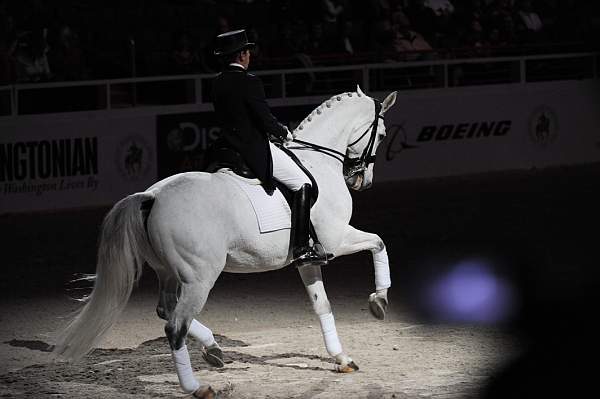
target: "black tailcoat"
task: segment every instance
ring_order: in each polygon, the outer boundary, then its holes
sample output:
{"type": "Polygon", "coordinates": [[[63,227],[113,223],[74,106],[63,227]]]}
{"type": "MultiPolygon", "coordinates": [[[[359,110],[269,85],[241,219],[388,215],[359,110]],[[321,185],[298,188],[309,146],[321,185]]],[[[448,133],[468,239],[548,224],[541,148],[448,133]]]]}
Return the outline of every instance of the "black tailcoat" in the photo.
{"type": "Polygon", "coordinates": [[[285,138],[287,134],[285,127],[278,122],[271,112],[266,100],[263,84],[259,78],[249,73],[241,67],[230,65],[214,79],[212,90],[213,102],[217,118],[222,130],[222,137],[235,149],[240,153],[250,168],[261,181],[268,192],[274,189],[273,183],[272,158],[269,145],[269,134],[281,138],[285,138]]]}

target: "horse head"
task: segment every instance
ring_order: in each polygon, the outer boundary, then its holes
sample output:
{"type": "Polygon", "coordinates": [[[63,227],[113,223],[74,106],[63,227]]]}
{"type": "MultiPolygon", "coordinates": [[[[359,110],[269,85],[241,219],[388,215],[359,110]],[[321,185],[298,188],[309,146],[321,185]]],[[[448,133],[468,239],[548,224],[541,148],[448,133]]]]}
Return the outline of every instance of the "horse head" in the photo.
{"type": "Polygon", "coordinates": [[[360,191],[369,188],[372,183],[375,154],[378,146],[385,137],[386,133],[384,122],[384,114],[395,104],[397,92],[393,92],[387,96],[383,102],[368,96],[357,85],[357,91],[336,95],[325,101],[300,123],[294,132],[294,145],[301,144],[294,149],[310,149],[337,159],[343,164],[343,172],[346,183],[350,188],[360,191]]]}
{"type": "Polygon", "coordinates": [[[395,103],[397,95],[396,91],[390,93],[381,103],[376,99],[366,96],[362,91],[358,85],[356,94],[360,97],[364,96],[372,100],[373,106],[372,120],[364,131],[364,126],[357,126],[349,138],[346,155],[344,162],[344,177],[348,186],[353,189],[359,191],[365,190],[372,185],[373,173],[373,168],[376,157],[376,151],[380,143],[385,139],[386,133],[384,121],[384,115],[395,103]]]}

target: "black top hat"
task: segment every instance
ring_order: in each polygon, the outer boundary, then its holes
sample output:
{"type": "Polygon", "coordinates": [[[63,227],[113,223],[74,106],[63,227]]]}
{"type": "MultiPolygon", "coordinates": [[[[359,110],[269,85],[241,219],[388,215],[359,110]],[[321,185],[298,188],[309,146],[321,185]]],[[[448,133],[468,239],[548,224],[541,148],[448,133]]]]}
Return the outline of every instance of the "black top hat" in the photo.
{"type": "Polygon", "coordinates": [[[248,42],[246,31],[242,29],[242,30],[231,31],[218,35],[216,39],[216,47],[213,53],[218,56],[226,55],[230,54],[250,48],[254,48],[255,43],[248,42]]]}

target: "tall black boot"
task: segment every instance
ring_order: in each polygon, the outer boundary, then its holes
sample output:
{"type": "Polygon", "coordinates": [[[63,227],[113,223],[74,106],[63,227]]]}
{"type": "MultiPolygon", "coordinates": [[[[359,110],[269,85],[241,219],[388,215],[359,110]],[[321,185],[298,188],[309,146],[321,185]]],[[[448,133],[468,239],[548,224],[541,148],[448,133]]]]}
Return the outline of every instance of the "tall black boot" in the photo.
{"type": "Polygon", "coordinates": [[[314,265],[323,265],[327,264],[327,254],[325,253],[321,244],[315,241],[312,247],[309,242],[311,199],[311,195],[312,187],[308,184],[304,184],[298,191],[294,192],[292,215],[294,224],[294,230],[292,231],[293,249],[293,262],[297,268],[299,267],[311,264],[314,265]]]}

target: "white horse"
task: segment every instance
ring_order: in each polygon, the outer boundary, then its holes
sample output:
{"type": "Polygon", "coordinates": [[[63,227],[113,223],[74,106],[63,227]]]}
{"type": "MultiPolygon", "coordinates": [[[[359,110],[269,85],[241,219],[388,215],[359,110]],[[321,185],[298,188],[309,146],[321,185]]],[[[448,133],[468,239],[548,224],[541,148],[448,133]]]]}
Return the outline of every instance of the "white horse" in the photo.
{"type": "MultiPolygon", "coordinates": [[[[290,229],[284,229],[261,234],[250,203],[238,186],[224,173],[187,172],[175,175],[158,182],[147,190],[130,195],[116,203],[106,216],[102,225],[94,287],[84,307],[59,336],[53,352],[68,359],[78,359],[91,351],[115,322],[125,306],[145,262],[157,273],[160,282],[157,314],[167,321],[165,327],[181,388],[199,398],[214,398],[216,393],[207,385],[201,385],[194,375],[185,341],[188,332],[203,344],[203,357],[212,365],[223,367],[222,353],[211,331],[193,318],[201,311],[214,284],[221,272],[246,273],[259,272],[283,268],[290,263],[290,229]]],[[[391,286],[388,259],[384,243],[379,236],[357,230],[349,225],[352,211],[352,200],[347,186],[359,191],[371,186],[375,150],[386,134],[382,116],[396,101],[396,92],[390,93],[382,103],[364,94],[358,86],[357,91],[334,96],[315,109],[294,131],[294,141],[287,144],[318,182],[319,196],[313,207],[311,217],[320,241],[327,252],[336,257],[370,249],[374,260],[376,291],[369,296],[370,309],[377,318],[384,319],[387,304],[387,289],[391,286]]],[[[298,269],[315,312],[319,318],[327,351],[335,360],[337,372],[351,372],[359,368],[343,350],[337,334],[330,305],[323,285],[320,266],[306,266],[298,269]]]]}

